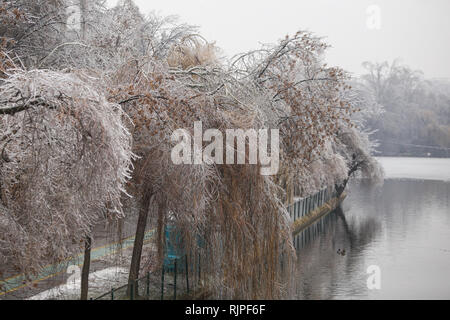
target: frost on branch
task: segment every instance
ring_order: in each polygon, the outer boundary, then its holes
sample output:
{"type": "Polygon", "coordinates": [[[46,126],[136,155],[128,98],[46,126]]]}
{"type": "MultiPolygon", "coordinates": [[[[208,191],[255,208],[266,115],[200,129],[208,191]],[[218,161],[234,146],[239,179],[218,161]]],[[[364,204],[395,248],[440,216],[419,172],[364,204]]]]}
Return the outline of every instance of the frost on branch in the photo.
{"type": "MultiPolygon", "coordinates": [[[[21,34],[31,26],[35,31],[3,46],[13,62],[0,69],[5,71],[5,82],[0,86],[2,208],[0,218],[0,258],[20,262],[19,269],[37,270],[41,261],[56,261],[72,253],[95,221],[106,209],[120,212],[120,190],[127,177],[131,159],[130,137],[124,128],[121,106],[135,126],[126,124],[132,134],[133,152],[139,156],[127,190],[133,195],[127,213],[133,204],[140,208],[136,235],[142,235],[141,247],[135,243],[129,277],[135,277],[148,266],[140,264],[142,247],[148,214],[157,230],[154,238],[158,256],[149,263],[157,266],[162,264],[164,245],[164,225],[174,224],[183,239],[184,248],[190,259],[201,256],[201,269],[207,280],[204,286],[217,298],[261,298],[270,299],[288,297],[292,287],[293,268],[296,255],[292,244],[291,225],[286,208],[296,187],[302,195],[312,194],[323,187],[337,185],[348,178],[355,148],[362,157],[370,157],[365,143],[353,129],[354,122],[352,116],[357,104],[349,95],[348,76],[342,69],[325,66],[322,54],[328,45],[308,32],[299,32],[276,43],[239,56],[228,65],[220,63],[215,46],[201,40],[194,27],[176,24],[176,20],[142,15],[132,1],[122,1],[113,9],[104,8],[100,0],[92,0],[82,14],[88,22],[80,32],[63,28],[51,31],[39,22],[66,21],[62,0],[38,10],[30,1],[15,0],[7,2],[19,4],[23,16],[13,33],[21,34]],[[276,176],[260,176],[259,166],[214,164],[174,165],[169,157],[174,143],[170,139],[173,130],[187,128],[191,137],[194,121],[202,121],[203,130],[235,128],[250,129],[272,128],[280,131],[280,170],[276,176]],[[90,70],[103,80],[91,79],[86,75],[39,71],[6,74],[13,63],[22,64],[27,68],[50,67],[55,69],[90,70]],[[56,11],[48,20],[42,18],[50,11],[56,11]],[[199,246],[199,236],[208,245],[199,246]],[[340,134],[346,132],[355,133],[350,137],[340,134]],[[23,47],[24,41],[33,45],[23,47]],[[108,95],[106,100],[99,91],[108,95]]],[[[12,33],[4,33],[7,38],[13,37],[12,33]]]]}
{"type": "Polygon", "coordinates": [[[377,152],[378,142],[370,138],[374,132],[367,129],[366,123],[369,118],[380,115],[384,112],[383,106],[376,102],[374,94],[364,86],[357,82],[351,83],[352,90],[346,93],[345,99],[358,111],[352,115],[352,122],[356,125],[350,126],[340,123],[335,146],[336,152],[346,160],[349,177],[353,174],[366,178],[377,184],[382,182],[384,175],[382,167],[373,156],[377,152]]]}
{"type": "Polygon", "coordinates": [[[0,87],[0,146],[1,150],[0,169],[1,202],[0,215],[0,260],[13,265],[21,271],[28,273],[36,272],[44,263],[60,261],[77,251],[83,239],[97,220],[105,215],[120,216],[122,212],[120,199],[123,187],[130,174],[132,154],[131,147],[131,136],[123,124],[125,117],[120,106],[109,102],[96,89],[94,83],[99,81],[84,75],[38,70],[28,72],[19,70],[9,76],[0,87]]]}
{"type": "Polygon", "coordinates": [[[210,276],[208,286],[214,297],[265,298],[285,297],[291,288],[292,266],[295,257],[286,207],[286,197],[295,186],[302,195],[312,194],[324,187],[339,184],[348,178],[349,164],[345,154],[337,148],[338,135],[342,128],[352,128],[351,116],[356,106],[349,96],[348,75],[339,68],[329,68],[321,60],[321,53],[326,46],[320,40],[305,33],[299,33],[293,37],[281,41],[278,45],[242,55],[230,66],[223,66],[216,62],[207,44],[203,47],[199,43],[186,41],[174,45],[168,54],[167,61],[140,59],[140,67],[130,64],[129,69],[123,68],[118,79],[129,79],[133,83],[121,85],[111,93],[111,98],[121,102],[135,124],[133,133],[135,152],[140,156],[134,176],[142,180],[144,194],[151,192],[155,197],[150,213],[158,220],[157,248],[163,249],[162,229],[171,218],[183,238],[185,249],[195,257],[197,253],[208,259],[202,262],[202,270],[210,276]],[[171,149],[170,136],[174,129],[193,128],[193,123],[202,120],[203,130],[210,128],[279,128],[281,144],[281,167],[278,175],[271,177],[260,177],[258,167],[247,165],[236,166],[216,164],[212,165],[174,166],[167,157],[171,149]],[[199,233],[208,245],[207,249],[198,247],[197,238],[199,233]]]}

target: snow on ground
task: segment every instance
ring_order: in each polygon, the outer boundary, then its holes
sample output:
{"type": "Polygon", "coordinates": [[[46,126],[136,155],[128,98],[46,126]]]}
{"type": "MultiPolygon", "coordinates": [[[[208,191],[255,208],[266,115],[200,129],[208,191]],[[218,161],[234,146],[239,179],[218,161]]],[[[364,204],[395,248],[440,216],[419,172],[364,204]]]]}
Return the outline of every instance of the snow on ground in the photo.
{"type": "MultiPolygon", "coordinates": [[[[127,283],[128,275],[128,271],[126,268],[118,267],[112,267],[94,272],[89,275],[89,297],[95,297],[107,292],[113,287],[118,287],[127,283]]],[[[65,284],[49,289],[29,298],[28,300],[48,300],[52,299],[65,300],[74,300],[80,298],[81,276],[80,268],[77,266],[70,266],[67,272],[72,274],[65,284]]]]}

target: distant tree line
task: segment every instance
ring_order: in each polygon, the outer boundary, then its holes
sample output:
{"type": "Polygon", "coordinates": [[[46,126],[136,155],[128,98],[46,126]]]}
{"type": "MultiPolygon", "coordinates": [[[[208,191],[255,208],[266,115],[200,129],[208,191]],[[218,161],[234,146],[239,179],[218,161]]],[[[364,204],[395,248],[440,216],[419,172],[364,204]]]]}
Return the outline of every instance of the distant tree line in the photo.
{"type": "Polygon", "coordinates": [[[450,81],[443,79],[425,79],[422,72],[400,64],[397,59],[390,64],[388,62],[378,63],[365,62],[363,65],[368,72],[361,77],[362,85],[372,92],[378,104],[384,106],[384,112],[380,115],[372,117],[366,122],[369,127],[376,130],[372,137],[379,141],[378,149],[381,155],[390,156],[417,156],[450,157],[450,81]]]}

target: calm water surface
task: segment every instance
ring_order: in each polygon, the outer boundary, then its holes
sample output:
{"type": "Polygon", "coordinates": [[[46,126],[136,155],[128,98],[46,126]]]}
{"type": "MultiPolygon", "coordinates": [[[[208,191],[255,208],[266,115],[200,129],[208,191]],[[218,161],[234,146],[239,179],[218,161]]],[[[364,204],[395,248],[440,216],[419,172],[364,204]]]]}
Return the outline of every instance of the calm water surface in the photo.
{"type": "Polygon", "coordinates": [[[295,237],[294,240],[298,253],[296,298],[301,299],[450,299],[450,159],[392,158],[379,158],[386,172],[386,179],[383,186],[375,187],[360,181],[353,182],[347,190],[348,196],[342,205],[342,210],[337,210],[295,237]],[[381,288],[369,290],[366,283],[369,276],[366,268],[371,265],[378,265],[381,271],[381,288]],[[337,255],[338,249],[346,249],[346,256],[337,255]]]}

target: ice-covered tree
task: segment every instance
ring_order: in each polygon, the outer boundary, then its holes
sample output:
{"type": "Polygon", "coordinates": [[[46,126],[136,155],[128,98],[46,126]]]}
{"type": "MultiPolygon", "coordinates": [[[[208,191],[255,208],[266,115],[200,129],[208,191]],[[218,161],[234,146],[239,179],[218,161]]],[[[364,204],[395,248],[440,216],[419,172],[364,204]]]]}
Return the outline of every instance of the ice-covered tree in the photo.
{"type": "Polygon", "coordinates": [[[1,150],[0,175],[1,183],[0,238],[0,260],[15,267],[28,275],[38,272],[43,266],[51,262],[58,262],[68,258],[78,251],[86,238],[90,236],[93,225],[104,216],[122,216],[121,198],[125,183],[130,176],[132,154],[130,134],[125,126],[127,119],[119,105],[107,101],[103,93],[97,86],[98,79],[82,73],[69,73],[39,70],[28,71],[10,70],[0,86],[0,130],[1,150]]]}

